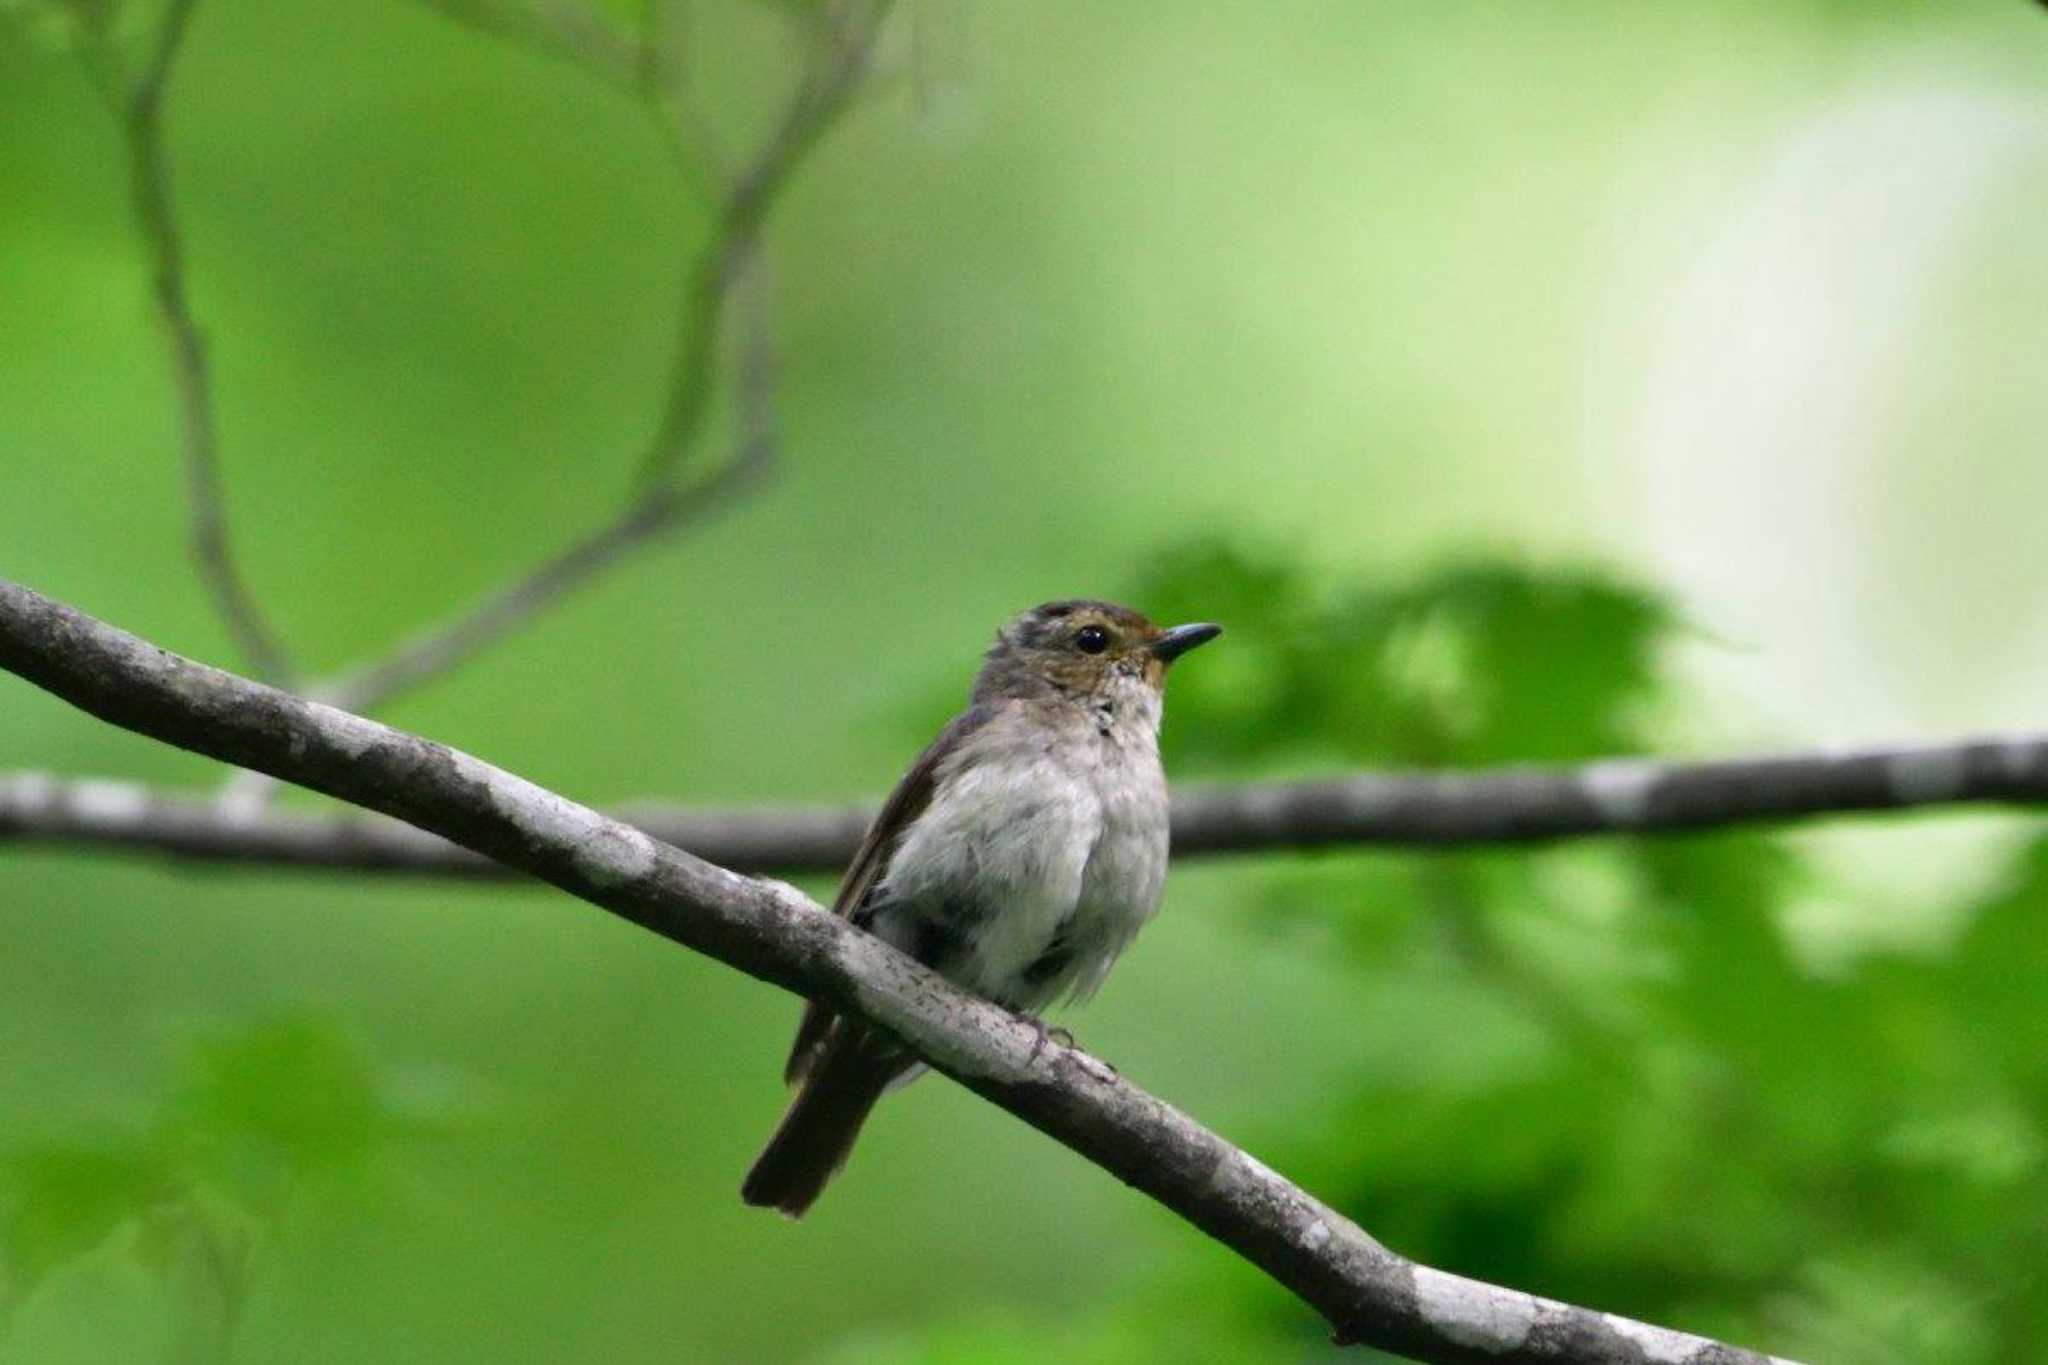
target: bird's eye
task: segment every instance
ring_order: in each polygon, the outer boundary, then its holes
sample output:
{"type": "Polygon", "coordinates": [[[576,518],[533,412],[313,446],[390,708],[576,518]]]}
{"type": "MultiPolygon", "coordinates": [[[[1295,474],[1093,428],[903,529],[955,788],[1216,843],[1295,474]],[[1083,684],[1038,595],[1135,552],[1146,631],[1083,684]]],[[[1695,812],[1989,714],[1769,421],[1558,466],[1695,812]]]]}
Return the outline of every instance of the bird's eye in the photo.
{"type": "Polygon", "coordinates": [[[1075,635],[1074,640],[1077,648],[1086,654],[1098,654],[1104,651],[1109,643],[1108,632],[1099,626],[1091,625],[1082,627],[1075,635]]]}

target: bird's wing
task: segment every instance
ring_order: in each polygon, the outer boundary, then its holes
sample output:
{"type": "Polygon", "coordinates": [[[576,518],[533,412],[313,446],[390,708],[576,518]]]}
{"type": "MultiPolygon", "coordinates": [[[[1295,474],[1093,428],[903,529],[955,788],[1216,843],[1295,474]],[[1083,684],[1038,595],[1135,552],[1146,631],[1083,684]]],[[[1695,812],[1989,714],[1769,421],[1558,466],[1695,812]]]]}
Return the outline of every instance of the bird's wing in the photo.
{"type": "MultiPolygon", "coordinates": [[[[994,709],[986,704],[974,704],[951,721],[913,763],[883,803],[843,879],[832,906],[833,914],[850,919],[857,917],[886,873],[888,864],[903,833],[929,805],[935,792],[938,767],[956,746],[990,720],[994,709]]],[[[785,1069],[785,1081],[793,1083],[807,1076],[836,1016],[830,1009],[814,1001],[806,1005],[785,1069]]]]}

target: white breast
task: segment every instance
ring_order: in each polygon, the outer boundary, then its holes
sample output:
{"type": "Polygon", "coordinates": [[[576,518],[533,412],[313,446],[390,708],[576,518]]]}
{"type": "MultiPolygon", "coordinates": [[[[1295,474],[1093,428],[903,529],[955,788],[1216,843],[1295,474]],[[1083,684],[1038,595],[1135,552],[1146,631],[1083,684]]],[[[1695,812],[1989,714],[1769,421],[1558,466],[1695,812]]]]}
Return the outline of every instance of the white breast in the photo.
{"type": "Polygon", "coordinates": [[[1102,809],[1102,829],[1085,867],[1070,936],[1080,949],[1071,980],[1059,984],[1077,999],[1091,995],[1140,928],[1156,912],[1162,892],[1168,857],[1167,791],[1157,749],[1157,700],[1148,688],[1141,723],[1115,726],[1111,737],[1099,736],[1090,776],[1102,809]]]}
{"type": "MultiPolygon", "coordinates": [[[[932,803],[912,825],[890,863],[883,896],[910,916],[960,916],[970,950],[946,972],[963,987],[1021,1008],[1032,1009],[1062,993],[1090,994],[1158,904],[1167,858],[1165,786],[1156,749],[1157,698],[1148,690],[1106,723],[1049,726],[1029,712],[998,716],[969,738],[939,773],[932,803]],[[1027,981],[1028,972],[1057,942],[1072,948],[1071,963],[1053,977],[1027,981]]],[[[908,947],[908,924],[900,935],[879,922],[876,930],[908,947]]]]}

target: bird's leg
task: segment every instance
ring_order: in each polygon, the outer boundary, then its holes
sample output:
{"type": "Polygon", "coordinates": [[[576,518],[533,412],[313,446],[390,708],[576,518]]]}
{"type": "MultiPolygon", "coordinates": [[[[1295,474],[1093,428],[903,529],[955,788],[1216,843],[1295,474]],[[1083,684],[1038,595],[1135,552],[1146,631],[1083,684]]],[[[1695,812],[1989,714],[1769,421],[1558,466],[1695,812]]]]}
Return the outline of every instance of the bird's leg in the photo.
{"type": "Polygon", "coordinates": [[[1113,1064],[1079,1050],[1072,1034],[1063,1027],[1048,1027],[1043,1020],[1034,1014],[1020,1010],[1015,1012],[1017,1019],[1033,1028],[1035,1040],[1026,1066],[1034,1064],[1049,1040],[1075,1051],[1077,1064],[1098,1082],[1108,1084],[1120,1081],[1120,1073],[1113,1064]]]}
{"type": "Polygon", "coordinates": [[[1109,1084],[1120,1080],[1120,1074],[1112,1063],[1096,1057],[1078,1048],[1071,1033],[1062,1028],[1048,1028],[1033,1016],[1025,1016],[1038,1032],[1032,1055],[1034,1060],[1048,1037],[1073,1051],[1073,1062],[1099,1083],[1109,1084]]]}

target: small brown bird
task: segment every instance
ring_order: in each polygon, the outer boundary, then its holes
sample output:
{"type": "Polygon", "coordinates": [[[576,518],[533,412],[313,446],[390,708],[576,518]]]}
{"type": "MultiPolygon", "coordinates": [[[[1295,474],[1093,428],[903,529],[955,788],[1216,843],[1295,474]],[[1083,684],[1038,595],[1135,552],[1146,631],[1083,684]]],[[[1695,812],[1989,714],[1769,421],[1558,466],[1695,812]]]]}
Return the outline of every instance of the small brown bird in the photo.
{"type": "MultiPolygon", "coordinates": [[[[840,886],[832,909],[966,989],[1027,1015],[1060,998],[1089,996],[1159,903],[1168,855],[1168,797],[1157,746],[1165,673],[1172,660],[1221,633],[1213,623],[1160,628],[1136,611],[1095,600],[1066,600],[1035,607],[1005,624],[984,659],[965,711],[946,726],[888,796],[840,886]]],[[[893,1037],[813,1003],[805,1010],[784,1075],[799,1091],[742,1185],[743,1200],[799,1218],[845,1161],[872,1106],[887,1089],[920,1073],[922,1065],[893,1037]]]]}

